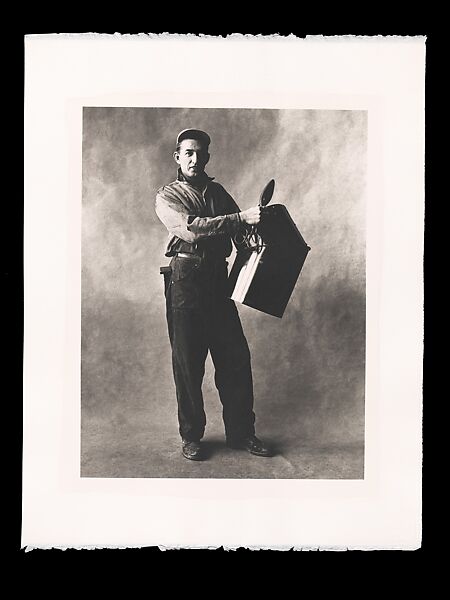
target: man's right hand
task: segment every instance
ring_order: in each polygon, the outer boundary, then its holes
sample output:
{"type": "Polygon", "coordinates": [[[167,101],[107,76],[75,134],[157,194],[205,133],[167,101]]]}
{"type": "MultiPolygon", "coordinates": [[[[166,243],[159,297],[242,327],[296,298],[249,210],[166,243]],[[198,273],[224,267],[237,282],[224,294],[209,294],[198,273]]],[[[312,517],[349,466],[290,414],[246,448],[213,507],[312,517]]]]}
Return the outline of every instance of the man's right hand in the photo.
{"type": "Polygon", "coordinates": [[[246,210],[239,213],[241,220],[245,223],[249,225],[255,225],[259,223],[261,218],[261,206],[257,205],[259,206],[252,207],[246,210]]]}

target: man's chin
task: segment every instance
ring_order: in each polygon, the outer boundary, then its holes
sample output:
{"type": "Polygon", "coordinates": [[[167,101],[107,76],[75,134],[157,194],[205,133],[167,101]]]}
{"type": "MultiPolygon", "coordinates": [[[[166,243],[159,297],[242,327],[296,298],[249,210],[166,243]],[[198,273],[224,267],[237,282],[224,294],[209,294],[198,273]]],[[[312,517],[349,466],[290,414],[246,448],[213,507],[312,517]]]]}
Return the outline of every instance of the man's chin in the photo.
{"type": "Polygon", "coordinates": [[[192,180],[194,181],[200,179],[203,174],[203,172],[199,171],[193,171],[195,172],[190,171],[187,175],[186,173],[185,176],[188,180],[192,180]]]}

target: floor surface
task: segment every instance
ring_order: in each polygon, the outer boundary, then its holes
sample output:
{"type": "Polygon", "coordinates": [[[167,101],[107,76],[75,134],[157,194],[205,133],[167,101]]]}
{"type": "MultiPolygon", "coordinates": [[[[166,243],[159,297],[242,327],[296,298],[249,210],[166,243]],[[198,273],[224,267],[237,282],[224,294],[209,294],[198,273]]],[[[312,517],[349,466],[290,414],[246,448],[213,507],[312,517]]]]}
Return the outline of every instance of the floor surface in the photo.
{"type": "Polygon", "coordinates": [[[260,437],[273,446],[276,452],[274,457],[256,457],[243,450],[234,450],[226,447],[223,433],[212,431],[206,434],[203,441],[205,448],[207,460],[200,462],[187,460],[182,456],[180,440],[177,431],[153,431],[151,435],[145,428],[135,427],[132,432],[112,431],[103,423],[96,426],[94,422],[87,422],[83,429],[81,471],[81,477],[124,478],[247,478],[270,479],[276,478],[289,479],[362,479],[364,475],[364,449],[362,443],[343,444],[335,443],[327,444],[296,439],[291,432],[269,436],[258,433],[260,437]]]}

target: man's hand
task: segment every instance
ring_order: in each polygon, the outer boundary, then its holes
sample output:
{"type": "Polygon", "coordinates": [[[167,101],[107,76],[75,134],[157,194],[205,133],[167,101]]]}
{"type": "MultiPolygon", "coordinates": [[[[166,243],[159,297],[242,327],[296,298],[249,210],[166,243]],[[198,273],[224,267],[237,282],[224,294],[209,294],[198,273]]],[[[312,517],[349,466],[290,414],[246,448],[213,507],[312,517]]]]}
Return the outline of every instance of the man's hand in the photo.
{"type": "Polygon", "coordinates": [[[252,207],[246,210],[239,213],[241,220],[245,223],[249,225],[255,225],[259,223],[261,218],[261,206],[257,205],[259,206],[252,207]]]}

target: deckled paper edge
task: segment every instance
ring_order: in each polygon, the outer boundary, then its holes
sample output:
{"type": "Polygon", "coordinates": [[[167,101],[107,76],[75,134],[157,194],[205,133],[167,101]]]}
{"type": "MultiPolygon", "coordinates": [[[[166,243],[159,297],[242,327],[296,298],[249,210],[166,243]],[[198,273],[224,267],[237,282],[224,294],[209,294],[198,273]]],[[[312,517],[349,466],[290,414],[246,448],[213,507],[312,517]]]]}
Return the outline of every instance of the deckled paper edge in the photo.
{"type": "Polygon", "coordinates": [[[373,547],[369,546],[225,546],[221,545],[189,546],[180,545],[166,546],[126,546],[104,545],[76,546],[34,546],[28,545],[22,549],[27,553],[36,550],[58,550],[62,551],[69,550],[104,550],[151,549],[156,548],[163,552],[173,550],[223,550],[227,552],[240,550],[242,549],[252,551],[277,551],[284,552],[288,551],[335,552],[358,551],[395,550],[408,551],[420,549],[420,546],[413,546],[406,548],[403,546],[382,547],[376,546],[373,547]]]}
{"type": "Polygon", "coordinates": [[[23,37],[30,38],[78,38],[91,39],[95,38],[114,39],[122,39],[126,40],[133,38],[160,40],[163,39],[167,40],[186,39],[198,41],[213,41],[221,42],[230,40],[237,41],[250,41],[259,40],[281,42],[287,41],[308,42],[325,42],[329,41],[333,42],[364,41],[372,41],[377,42],[381,40],[404,42],[426,40],[427,35],[384,35],[380,34],[372,35],[355,35],[351,34],[339,35],[305,35],[305,37],[301,37],[293,33],[287,34],[274,33],[272,34],[250,34],[234,33],[221,36],[199,33],[173,33],[169,32],[159,33],[144,32],[138,33],[119,33],[82,32],[78,33],[59,33],[37,34],[27,34],[23,37]]]}

